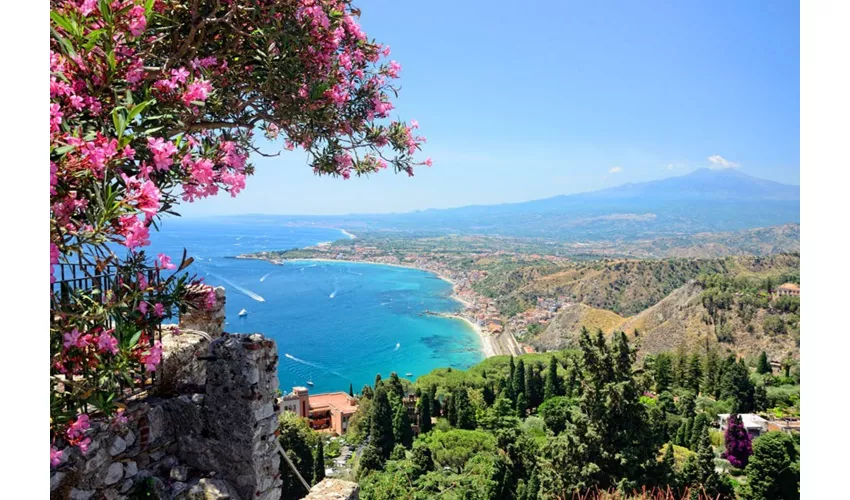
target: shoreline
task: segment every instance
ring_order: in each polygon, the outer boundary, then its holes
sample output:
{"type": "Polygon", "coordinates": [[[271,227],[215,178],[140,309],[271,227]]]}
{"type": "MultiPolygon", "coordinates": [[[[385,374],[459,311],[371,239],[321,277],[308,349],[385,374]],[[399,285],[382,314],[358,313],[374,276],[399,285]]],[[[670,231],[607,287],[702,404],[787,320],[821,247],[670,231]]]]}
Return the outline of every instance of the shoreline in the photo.
{"type": "MultiPolygon", "coordinates": [[[[470,306],[469,302],[459,297],[455,292],[455,284],[453,280],[436,272],[409,265],[377,262],[373,261],[318,258],[273,259],[241,255],[234,258],[257,260],[263,260],[276,265],[282,265],[286,262],[314,262],[347,263],[362,264],[395,267],[415,270],[431,274],[448,283],[452,286],[452,293],[449,297],[461,304],[465,310],[470,306]]],[[[491,357],[499,355],[496,351],[496,345],[492,336],[485,334],[481,328],[473,321],[464,315],[462,311],[452,313],[441,313],[440,316],[462,320],[476,333],[482,345],[481,350],[485,359],[491,357]]]]}

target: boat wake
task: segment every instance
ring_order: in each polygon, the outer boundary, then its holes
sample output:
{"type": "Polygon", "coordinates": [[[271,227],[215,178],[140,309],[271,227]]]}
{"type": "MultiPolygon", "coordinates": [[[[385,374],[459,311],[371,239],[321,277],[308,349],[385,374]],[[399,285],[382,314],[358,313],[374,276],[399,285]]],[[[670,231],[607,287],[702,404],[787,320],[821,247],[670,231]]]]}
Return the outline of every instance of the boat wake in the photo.
{"type": "Polygon", "coordinates": [[[343,375],[324,366],[318,364],[303,360],[292,355],[288,353],[285,353],[285,357],[295,362],[303,364],[326,372],[332,374],[341,378],[346,379],[343,375]]]}
{"type": "Polygon", "coordinates": [[[400,343],[398,343],[394,346],[396,347],[393,349],[394,352],[399,350],[400,348],[400,343]]]}
{"type": "Polygon", "coordinates": [[[259,302],[265,302],[264,298],[258,294],[243,287],[239,286],[227,279],[219,275],[212,273],[209,274],[214,277],[223,281],[238,291],[251,298],[259,302]]]}
{"type": "Polygon", "coordinates": [[[266,274],[259,279],[260,282],[264,282],[265,279],[271,274],[271,272],[266,274]]]}

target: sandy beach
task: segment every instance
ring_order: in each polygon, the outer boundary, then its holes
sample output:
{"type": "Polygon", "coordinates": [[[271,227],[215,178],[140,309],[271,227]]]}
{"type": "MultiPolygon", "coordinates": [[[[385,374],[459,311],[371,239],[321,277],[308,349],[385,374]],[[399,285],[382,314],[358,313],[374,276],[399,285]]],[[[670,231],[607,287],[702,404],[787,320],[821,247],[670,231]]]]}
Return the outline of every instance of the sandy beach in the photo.
{"type": "Polygon", "coordinates": [[[482,346],[482,351],[485,357],[488,358],[496,355],[495,348],[492,337],[484,333],[479,326],[463,316],[451,314],[447,314],[446,317],[456,318],[465,322],[474,330],[481,340],[482,346]]]}

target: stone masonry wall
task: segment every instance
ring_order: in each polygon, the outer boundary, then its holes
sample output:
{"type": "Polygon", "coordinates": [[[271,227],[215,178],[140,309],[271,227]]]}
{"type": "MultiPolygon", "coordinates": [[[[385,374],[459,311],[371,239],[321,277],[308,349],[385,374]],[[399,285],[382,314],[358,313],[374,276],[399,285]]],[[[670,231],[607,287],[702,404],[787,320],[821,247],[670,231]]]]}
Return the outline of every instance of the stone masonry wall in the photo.
{"type": "MultiPolygon", "coordinates": [[[[279,456],[275,444],[279,409],[276,403],[277,377],[277,351],[275,343],[259,334],[228,334],[208,335],[201,331],[166,329],[163,335],[164,354],[158,375],[158,394],[129,404],[125,413],[128,422],[119,425],[96,421],[86,435],[93,439],[85,456],[76,448],[67,449],[60,464],[51,471],[51,498],[80,500],[128,498],[136,494],[153,494],[149,498],[180,499],[210,499],[214,498],[276,500],[280,498],[279,456]]],[[[223,312],[224,292],[221,288],[220,297],[223,312]]]]}

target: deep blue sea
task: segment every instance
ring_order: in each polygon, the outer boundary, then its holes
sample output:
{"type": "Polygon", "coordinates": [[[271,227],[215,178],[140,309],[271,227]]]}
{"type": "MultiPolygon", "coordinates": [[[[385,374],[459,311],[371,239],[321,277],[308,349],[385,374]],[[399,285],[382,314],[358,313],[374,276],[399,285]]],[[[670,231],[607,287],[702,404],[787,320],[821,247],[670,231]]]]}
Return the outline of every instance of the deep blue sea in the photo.
{"type": "Polygon", "coordinates": [[[426,310],[450,312],[459,309],[459,303],[450,298],[451,285],[429,273],[417,270],[380,265],[334,262],[300,261],[276,265],[263,261],[229,258],[242,253],[300,248],[347,237],[337,229],[286,227],[268,216],[241,217],[165,220],[159,232],[153,235],[149,252],[164,252],[178,263],[184,248],[195,261],[187,270],[203,278],[208,284],[224,286],[227,290],[227,323],[224,330],[233,333],[262,333],[276,340],[280,352],[279,375],[281,390],[313,380],[312,392],[347,391],[351,382],[357,392],[365,384],[372,384],[377,373],[386,379],[393,370],[403,377],[413,379],[438,367],[468,368],[482,359],[480,339],[464,321],[421,314],[426,310]],[[247,316],[237,317],[243,308],[249,312],[247,316]]]}

